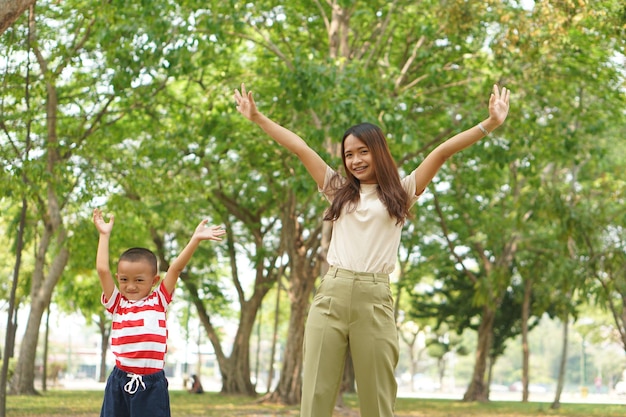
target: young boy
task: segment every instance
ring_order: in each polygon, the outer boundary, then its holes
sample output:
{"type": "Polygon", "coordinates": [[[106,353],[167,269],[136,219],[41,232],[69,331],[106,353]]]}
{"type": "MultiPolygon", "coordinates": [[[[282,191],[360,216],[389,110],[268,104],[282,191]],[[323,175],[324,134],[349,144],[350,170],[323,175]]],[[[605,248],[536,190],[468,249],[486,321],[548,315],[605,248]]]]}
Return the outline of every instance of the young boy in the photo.
{"type": "Polygon", "coordinates": [[[118,287],[113,279],[109,264],[109,242],[114,220],[112,215],[107,223],[100,210],[96,208],[93,213],[93,221],[99,233],[96,265],[103,292],[101,302],[112,315],[111,347],[116,359],[116,364],[107,381],[100,417],[171,417],[167,380],[163,371],[167,339],[166,314],[178,277],[202,240],[220,241],[225,232],[220,226],[207,226],[207,220],[203,220],[196,228],[188,244],[171,264],[163,280],[159,284],[156,256],[150,250],[142,248],[130,248],[119,257],[116,276],[118,287]]]}

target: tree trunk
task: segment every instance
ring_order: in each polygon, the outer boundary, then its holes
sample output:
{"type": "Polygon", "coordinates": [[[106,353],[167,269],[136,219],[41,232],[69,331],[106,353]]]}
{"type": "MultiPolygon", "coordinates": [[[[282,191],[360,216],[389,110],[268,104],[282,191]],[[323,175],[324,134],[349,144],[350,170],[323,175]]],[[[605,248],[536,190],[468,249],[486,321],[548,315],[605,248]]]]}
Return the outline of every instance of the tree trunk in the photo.
{"type": "Polygon", "coordinates": [[[257,336],[256,341],[255,358],[254,381],[255,381],[253,385],[256,393],[258,391],[257,388],[259,380],[260,365],[261,345],[261,335],[262,317],[263,309],[261,304],[259,309],[258,316],[258,321],[256,325],[256,334],[257,336]]]}
{"type": "Polygon", "coordinates": [[[418,368],[418,357],[415,353],[415,344],[417,340],[417,337],[412,338],[412,343],[408,344],[407,342],[408,351],[410,362],[409,361],[410,367],[410,387],[412,393],[416,391],[415,387],[415,383],[414,376],[416,375],[418,368]]]}
{"type": "Polygon", "coordinates": [[[464,401],[488,401],[488,388],[485,383],[485,379],[487,368],[487,361],[492,341],[492,335],[495,316],[495,310],[488,306],[484,306],[480,325],[478,331],[478,340],[476,354],[476,358],[472,378],[469,386],[463,398],[464,401]]]}
{"type": "Polygon", "coordinates": [[[570,314],[566,313],[563,320],[562,347],[561,359],[559,365],[559,369],[558,380],[555,394],[555,398],[551,405],[551,409],[560,409],[560,398],[564,387],[565,373],[566,372],[567,356],[568,331],[569,327],[569,315],[570,314]]]}
{"type": "Polygon", "coordinates": [[[240,320],[230,357],[226,358],[222,356],[221,361],[218,356],[218,363],[222,363],[224,366],[220,365],[220,369],[222,373],[222,394],[256,396],[256,391],[254,386],[251,381],[250,362],[250,338],[252,333],[257,312],[264,294],[260,296],[256,291],[252,298],[243,305],[240,315],[240,320]]]}
{"type": "Polygon", "coordinates": [[[439,390],[437,391],[443,391],[445,383],[444,379],[447,366],[446,354],[442,355],[439,359],[438,357],[437,363],[438,367],[438,374],[439,390]]]}
{"type": "MultiPolygon", "coordinates": [[[[253,397],[257,394],[251,379],[250,356],[250,338],[253,331],[256,317],[262,301],[265,296],[270,289],[275,278],[272,274],[264,277],[265,269],[262,261],[257,263],[255,270],[254,293],[246,300],[237,277],[236,266],[233,266],[233,275],[239,296],[240,312],[239,321],[230,356],[226,356],[222,347],[220,338],[211,321],[210,316],[202,299],[199,294],[198,286],[186,271],[180,274],[180,279],[190,295],[192,302],[196,308],[199,319],[214,350],[222,379],[222,386],[221,393],[231,395],[244,395],[253,397]]],[[[167,271],[169,263],[164,254],[166,253],[163,240],[156,231],[152,229],[152,238],[156,246],[161,270],[167,271]]],[[[232,264],[236,258],[231,236],[228,237],[227,242],[232,264]]],[[[259,237],[259,246],[262,239],[259,237]]]]}
{"type": "Polygon", "coordinates": [[[42,359],[43,361],[42,372],[42,391],[45,392],[47,391],[48,364],[49,330],[49,326],[50,310],[49,305],[46,311],[46,319],[45,324],[44,343],[43,355],[42,359]]]}
{"type": "Polygon", "coordinates": [[[250,377],[249,357],[248,353],[243,351],[243,347],[234,346],[230,356],[224,359],[220,367],[222,382],[221,394],[230,395],[243,395],[252,397],[256,396],[256,391],[250,377]]]}
{"type": "Polygon", "coordinates": [[[292,268],[290,280],[290,287],[288,292],[290,299],[290,315],[288,331],[279,382],[276,389],[265,399],[290,405],[298,404],[301,399],[302,382],[301,377],[303,357],[304,330],[311,294],[318,274],[310,268],[304,258],[294,258],[292,262],[292,268]]]}
{"type": "MultiPolygon", "coordinates": [[[[30,295],[31,299],[31,308],[25,331],[20,348],[19,356],[10,390],[11,394],[32,395],[38,394],[34,387],[36,353],[40,328],[43,315],[50,302],[53,289],[58,282],[69,258],[68,248],[63,247],[54,259],[46,276],[44,273],[45,263],[45,255],[48,251],[49,243],[53,232],[46,226],[40,245],[33,275],[30,295]]],[[[60,247],[65,243],[65,232],[61,230],[58,240],[60,247]]]]}
{"type": "MultiPolygon", "coordinates": [[[[57,130],[58,96],[53,79],[48,79],[46,83],[46,174],[45,195],[39,196],[37,214],[41,217],[42,229],[41,239],[37,248],[30,292],[31,308],[27,324],[20,348],[20,352],[14,376],[11,383],[11,393],[18,394],[36,394],[34,386],[34,371],[40,326],[45,309],[49,306],[53,290],[58,282],[69,259],[69,252],[66,246],[67,232],[64,227],[59,196],[55,188],[60,179],[57,174],[58,166],[63,160],[59,150],[59,144],[57,130]]],[[[31,9],[29,17],[29,40],[33,45],[32,50],[36,57],[42,73],[48,75],[47,63],[37,46],[34,14],[31,9]]]]}
{"type": "Polygon", "coordinates": [[[19,277],[24,238],[24,234],[27,210],[27,200],[23,197],[16,239],[16,256],[8,305],[7,318],[7,328],[5,338],[4,354],[2,358],[2,367],[0,375],[0,416],[4,417],[6,413],[6,400],[9,360],[14,356],[15,341],[15,337],[17,329],[17,316],[16,293],[19,277]]]}
{"type": "Polygon", "coordinates": [[[250,300],[241,304],[240,320],[230,356],[227,357],[222,348],[219,336],[211,321],[210,317],[199,295],[197,287],[184,272],[181,276],[181,280],[189,292],[193,303],[196,308],[200,321],[214,350],[220,371],[222,382],[221,394],[256,396],[255,388],[251,381],[250,366],[250,337],[252,333],[257,312],[262,300],[270,286],[263,282],[255,285],[255,291],[250,300]]]}
{"type": "Polygon", "coordinates": [[[345,8],[338,4],[333,4],[330,24],[328,29],[329,51],[330,58],[335,59],[339,57],[343,57],[348,58],[350,50],[349,39],[349,25],[351,12],[345,8]]]}
{"type": "Polygon", "coordinates": [[[10,394],[30,395],[34,395],[38,394],[34,386],[36,349],[38,342],[39,330],[43,313],[46,307],[43,300],[40,299],[31,301],[31,309],[28,320],[26,329],[22,340],[21,347],[14,375],[11,381],[10,394]]]}
{"type": "Polygon", "coordinates": [[[97,322],[100,332],[101,338],[101,342],[99,374],[99,382],[106,382],[107,378],[106,353],[107,354],[109,343],[109,339],[111,326],[105,317],[104,312],[102,312],[97,322]]]}
{"type": "Polygon", "coordinates": [[[283,212],[283,223],[282,236],[289,259],[290,270],[288,294],[290,303],[290,314],[288,332],[279,382],[275,390],[264,398],[265,400],[292,405],[297,404],[301,401],[304,332],[311,296],[317,278],[327,271],[326,252],[330,240],[331,226],[328,222],[319,221],[314,223],[306,230],[311,234],[308,239],[303,238],[304,229],[300,223],[294,194],[290,193],[285,201],[283,212]]]}
{"type": "Polygon", "coordinates": [[[34,5],[36,0],[0,0],[0,35],[5,31],[32,5],[34,5]]]}
{"type": "Polygon", "coordinates": [[[278,339],[278,329],[280,321],[279,319],[280,315],[280,296],[282,288],[281,281],[281,277],[278,277],[278,281],[276,287],[276,292],[275,311],[272,342],[268,372],[267,390],[266,394],[272,390],[274,373],[275,356],[277,343],[278,339]]]}
{"type": "Polygon", "coordinates": [[[529,396],[529,359],[530,355],[528,339],[528,322],[530,314],[530,301],[532,293],[532,287],[533,279],[526,277],[524,284],[524,296],[522,306],[522,316],[521,320],[522,332],[522,383],[523,388],[522,402],[528,402],[529,396]]]}
{"type": "Polygon", "coordinates": [[[493,355],[489,355],[488,369],[486,385],[486,396],[487,400],[489,398],[491,382],[492,382],[493,373],[493,369],[495,365],[496,361],[496,357],[493,355]]]}

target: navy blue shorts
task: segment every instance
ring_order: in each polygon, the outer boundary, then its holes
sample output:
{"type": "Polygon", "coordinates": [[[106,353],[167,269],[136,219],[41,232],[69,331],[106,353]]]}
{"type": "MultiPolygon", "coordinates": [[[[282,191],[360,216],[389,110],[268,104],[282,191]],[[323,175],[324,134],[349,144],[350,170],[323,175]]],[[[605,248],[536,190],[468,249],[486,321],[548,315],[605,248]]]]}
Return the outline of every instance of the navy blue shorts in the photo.
{"type": "Polygon", "coordinates": [[[163,370],[149,375],[138,375],[126,372],[114,367],[106,383],[104,399],[100,415],[102,417],[171,417],[168,383],[163,370]]]}

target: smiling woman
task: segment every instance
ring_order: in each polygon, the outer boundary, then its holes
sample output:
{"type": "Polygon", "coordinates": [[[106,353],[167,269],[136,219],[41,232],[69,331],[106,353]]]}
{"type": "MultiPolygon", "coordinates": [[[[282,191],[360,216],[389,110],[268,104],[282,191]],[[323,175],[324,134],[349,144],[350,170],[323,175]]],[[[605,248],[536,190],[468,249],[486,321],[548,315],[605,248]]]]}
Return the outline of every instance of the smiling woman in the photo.
{"type": "Polygon", "coordinates": [[[382,130],[372,123],[361,123],[347,129],[340,141],[344,172],[335,171],[299,136],[276,123],[258,111],[253,96],[243,85],[234,94],[238,112],[259,126],[273,139],[298,157],[331,205],[323,218],[333,224],[327,259],[329,270],[322,280],[310,309],[305,330],[301,417],[328,417],[332,415],[348,348],[354,367],[362,417],[393,417],[397,386],[394,371],[400,354],[389,277],[395,268],[402,229],[411,208],[446,160],[455,153],[475,143],[504,122],[509,110],[509,90],[494,86],[489,102],[489,117],[471,128],[454,136],[435,148],[413,172],[401,178],[382,130]]]}
{"type": "Polygon", "coordinates": [[[346,165],[352,174],[359,180],[361,184],[377,184],[376,177],[375,166],[373,162],[371,153],[367,145],[357,137],[350,134],[344,141],[344,157],[346,161],[346,165]]]}

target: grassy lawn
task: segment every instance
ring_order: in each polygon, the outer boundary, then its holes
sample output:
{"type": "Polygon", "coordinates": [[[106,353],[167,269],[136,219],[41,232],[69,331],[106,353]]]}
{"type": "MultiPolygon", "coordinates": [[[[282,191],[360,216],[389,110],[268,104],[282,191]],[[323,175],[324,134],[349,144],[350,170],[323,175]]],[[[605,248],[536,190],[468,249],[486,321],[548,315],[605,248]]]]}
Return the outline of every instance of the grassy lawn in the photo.
{"type": "MultiPolygon", "coordinates": [[[[560,410],[551,410],[548,403],[501,402],[497,401],[483,404],[475,403],[466,403],[454,400],[420,399],[398,398],[396,412],[397,417],[456,417],[479,416],[515,417],[530,416],[577,417],[626,417],[626,406],[609,404],[562,404],[560,410]]],[[[170,390],[172,413],[173,417],[194,417],[205,416],[212,417],[237,416],[258,417],[281,416],[299,416],[298,407],[259,403],[253,399],[243,397],[223,396],[217,393],[205,393],[200,395],[190,394],[185,391],[170,390]]],[[[40,396],[7,396],[7,417],[98,417],[103,393],[99,391],[82,391],[52,390],[40,396]]],[[[346,409],[336,411],[334,417],[355,417],[359,416],[356,396],[346,396],[346,409]]]]}

